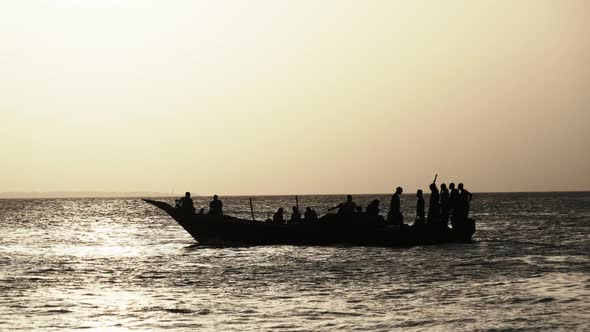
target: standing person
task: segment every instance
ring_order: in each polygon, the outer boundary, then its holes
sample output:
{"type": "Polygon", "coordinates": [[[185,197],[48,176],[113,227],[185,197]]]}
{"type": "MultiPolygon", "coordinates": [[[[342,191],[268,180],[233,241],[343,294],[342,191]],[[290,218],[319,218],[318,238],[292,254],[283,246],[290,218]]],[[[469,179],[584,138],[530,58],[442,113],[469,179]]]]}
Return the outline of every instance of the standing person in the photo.
{"type": "Polygon", "coordinates": [[[388,221],[392,223],[393,225],[398,226],[403,226],[403,215],[401,212],[401,207],[400,196],[403,192],[403,189],[401,187],[397,187],[395,193],[392,195],[388,217],[388,221]]]}
{"type": "Polygon", "coordinates": [[[463,223],[467,220],[469,212],[470,207],[470,203],[472,199],[473,195],[466,189],[465,190],[464,185],[465,184],[461,183],[458,185],[458,189],[460,192],[459,199],[459,203],[461,212],[460,217],[463,223]]]}
{"type": "Polygon", "coordinates": [[[449,191],[446,186],[447,185],[443,183],[442,185],[441,183],[440,195],[441,217],[441,221],[444,226],[447,226],[449,217],[449,207],[450,195],[449,191]]]}
{"type": "Polygon", "coordinates": [[[429,187],[430,191],[431,191],[429,203],[428,219],[428,223],[432,224],[433,223],[438,222],[440,217],[440,196],[439,191],[435,183],[432,183],[429,187]]]}
{"type": "Polygon", "coordinates": [[[456,210],[459,202],[459,190],[456,189],[454,183],[450,183],[449,186],[450,191],[449,208],[449,214],[451,217],[451,222],[454,229],[456,224],[457,216],[456,210]]]}
{"type": "Polygon", "coordinates": [[[209,215],[223,215],[223,204],[221,200],[219,200],[217,195],[214,195],[213,197],[213,201],[210,202],[210,208],[209,215]]]}
{"type": "Polygon", "coordinates": [[[417,190],[417,194],[415,195],[419,198],[417,200],[416,217],[414,225],[423,225],[425,222],[425,202],[423,196],[423,191],[421,190],[417,190]]]}

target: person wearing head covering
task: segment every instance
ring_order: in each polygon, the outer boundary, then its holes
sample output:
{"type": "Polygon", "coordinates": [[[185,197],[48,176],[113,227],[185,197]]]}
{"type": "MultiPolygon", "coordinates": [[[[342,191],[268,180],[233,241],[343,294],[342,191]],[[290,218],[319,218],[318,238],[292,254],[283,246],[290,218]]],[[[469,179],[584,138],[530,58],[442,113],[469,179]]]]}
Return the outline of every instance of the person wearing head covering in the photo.
{"type": "Polygon", "coordinates": [[[374,199],[367,207],[365,213],[366,215],[371,217],[375,217],[379,216],[380,209],[379,208],[380,201],[378,199],[374,199]]]}

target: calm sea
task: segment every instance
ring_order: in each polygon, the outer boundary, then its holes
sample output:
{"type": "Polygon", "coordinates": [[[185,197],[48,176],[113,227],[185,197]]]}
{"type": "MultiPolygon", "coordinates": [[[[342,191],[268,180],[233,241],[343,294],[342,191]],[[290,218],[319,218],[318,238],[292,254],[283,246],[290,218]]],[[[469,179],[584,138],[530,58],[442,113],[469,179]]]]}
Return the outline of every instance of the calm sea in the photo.
{"type": "MultiPolygon", "coordinates": [[[[156,209],[136,199],[82,199],[0,200],[0,330],[76,330],[119,331],[136,330],[297,331],[388,331],[402,329],[406,331],[534,331],[545,330],[590,331],[590,193],[528,193],[524,194],[480,194],[475,196],[472,211],[478,222],[474,242],[403,249],[351,247],[303,247],[281,246],[234,248],[201,247],[171,219],[156,209]]],[[[281,206],[287,209],[294,204],[294,197],[254,197],[257,218],[267,218],[267,213],[281,206]]],[[[300,206],[314,206],[322,215],[326,208],[345,198],[337,196],[300,196],[300,206]]],[[[226,213],[249,216],[248,198],[223,198],[226,213]]],[[[415,198],[407,194],[402,201],[407,221],[415,210],[415,198]]],[[[359,196],[354,200],[365,205],[374,197],[388,203],[389,197],[359,196]]],[[[196,199],[196,206],[205,206],[208,200],[196,199]]]]}

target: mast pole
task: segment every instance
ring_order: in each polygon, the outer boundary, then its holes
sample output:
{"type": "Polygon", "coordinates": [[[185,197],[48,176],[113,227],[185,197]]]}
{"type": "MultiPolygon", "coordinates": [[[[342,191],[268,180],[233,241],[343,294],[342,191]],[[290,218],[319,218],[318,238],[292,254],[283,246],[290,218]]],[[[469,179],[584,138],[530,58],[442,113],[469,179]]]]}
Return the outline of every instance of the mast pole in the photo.
{"type": "Polygon", "coordinates": [[[252,220],[255,221],[253,206],[252,198],[250,196],[249,201],[251,212],[252,220]]]}

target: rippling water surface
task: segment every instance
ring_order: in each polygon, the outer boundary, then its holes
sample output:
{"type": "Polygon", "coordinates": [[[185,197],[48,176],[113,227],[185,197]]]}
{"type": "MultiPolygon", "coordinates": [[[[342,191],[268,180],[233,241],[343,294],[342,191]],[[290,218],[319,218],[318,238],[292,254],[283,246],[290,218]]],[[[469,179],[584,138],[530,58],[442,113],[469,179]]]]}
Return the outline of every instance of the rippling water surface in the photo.
{"type": "MultiPolygon", "coordinates": [[[[543,330],[590,331],[590,193],[541,193],[535,194],[476,194],[472,210],[479,223],[474,243],[416,247],[404,249],[351,247],[301,247],[285,246],[222,248],[201,247],[171,219],[156,209],[136,199],[82,199],[0,200],[0,330],[22,329],[27,330],[194,330],[257,331],[362,330],[389,331],[393,329],[458,331],[543,330]]],[[[292,197],[255,197],[257,218],[267,218],[267,212],[294,204],[292,197]]],[[[314,206],[320,213],[343,198],[334,196],[300,196],[300,206],[314,206]]],[[[249,210],[247,198],[224,198],[226,213],[248,217],[249,210]]],[[[402,200],[407,220],[414,210],[414,198],[406,195],[402,200]]],[[[365,205],[375,196],[361,196],[355,200],[365,205]]],[[[195,199],[196,206],[206,206],[207,199],[195,199]]],[[[389,197],[379,197],[385,203],[389,197]]]]}

